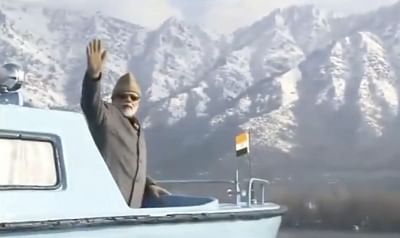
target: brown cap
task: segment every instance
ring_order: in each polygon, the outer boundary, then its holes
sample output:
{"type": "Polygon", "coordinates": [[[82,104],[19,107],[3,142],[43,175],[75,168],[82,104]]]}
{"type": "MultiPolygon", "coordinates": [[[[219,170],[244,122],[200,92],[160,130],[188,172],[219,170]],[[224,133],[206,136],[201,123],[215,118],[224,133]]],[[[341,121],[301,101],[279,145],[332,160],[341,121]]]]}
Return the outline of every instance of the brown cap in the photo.
{"type": "Polygon", "coordinates": [[[132,73],[126,73],[119,78],[114,88],[112,93],[112,97],[114,97],[114,96],[122,93],[131,92],[135,93],[139,98],[141,95],[141,91],[138,83],[136,79],[132,73]]]}

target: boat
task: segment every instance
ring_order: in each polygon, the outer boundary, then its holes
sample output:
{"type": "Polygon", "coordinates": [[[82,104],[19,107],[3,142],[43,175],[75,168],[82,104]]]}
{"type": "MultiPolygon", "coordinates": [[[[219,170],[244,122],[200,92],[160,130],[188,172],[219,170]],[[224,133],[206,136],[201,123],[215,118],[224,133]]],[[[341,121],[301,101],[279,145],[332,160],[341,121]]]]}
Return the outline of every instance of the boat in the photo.
{"type": "MultiPolygon", "coordinates": [[[[163,205],[145,208],[131,208],[127,205],[94,143],[89,131],[84,117],[81,113],[59,110],[41,109],[24,106],[20,92],[20,76],[15,74],[10,80],[0,79],[0,236],[9,238],[20,237],[33,238],[96,237],[133,237],[138,238],[185,237],[198,238],[211,237],[248,238],[273,238],[277,237],[283,215],[286,211],[286,207],[272,202],[267,202],[264,196],[264,188],[270,183],[265,179],[252,178],[247,181],[247,186],[242,189],[237,176],[233,181],[224,181],[233,185],[236,202],[222,203],[217,198],[175,194],[163,197],[163,205]],[[256,187],[261,189],[262,195],[258,202],[253,193],[256,187]]],[[[212,181],[167,181],[163,182],[191,183],[214,182],[212,181]]],[[[21,69],[15,64],[10,70],[16,72],[21,69]]]]}

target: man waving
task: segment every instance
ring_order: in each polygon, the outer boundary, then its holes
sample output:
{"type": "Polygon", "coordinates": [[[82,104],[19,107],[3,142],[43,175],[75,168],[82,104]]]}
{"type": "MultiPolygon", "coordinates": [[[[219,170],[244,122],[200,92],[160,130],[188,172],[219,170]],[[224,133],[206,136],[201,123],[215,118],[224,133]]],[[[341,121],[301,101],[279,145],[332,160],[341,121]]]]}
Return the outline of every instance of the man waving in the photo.
{"type": "Polygon", "coordinates": [[[169,192],[155,184],[147,175],[147,160],[145,139],[138,120],[135,115],[139,107],[141,92],[137,81],[132,73],[126,73],[119,78],[112,92],[112,103],[104,102],[101,98],[101,80],[103,76],[103,70],[106,57],[106,53],[100,40],[94,40],[89,43],[86,50],[87,58],[87,67],[82,87],[81,106],[87,121],[90,131],[95,142],[122,194],[129,206],[134,208],[138,208],[142,206],[142,201],[144,196],[151,196],[159,197],[160,195],[169,194],[169,192]]]}

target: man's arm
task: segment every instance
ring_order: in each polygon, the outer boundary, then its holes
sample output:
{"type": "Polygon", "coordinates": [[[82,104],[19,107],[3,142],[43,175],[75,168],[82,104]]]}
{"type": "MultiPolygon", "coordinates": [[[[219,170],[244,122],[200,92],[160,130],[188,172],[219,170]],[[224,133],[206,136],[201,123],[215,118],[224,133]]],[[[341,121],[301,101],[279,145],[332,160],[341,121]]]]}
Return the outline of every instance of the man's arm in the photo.
{"type": "MultiPolygon", "coordinates": [[[[104,119],[105,111],[104,104],[101,98],[101,89],[100,80],[93,78],[87,73],[85,74],[82,86],[81,100],[80,103],[82,110],[86,117],[88,121],[95,123],[97,125],[101,123],[104,119]]],[[[102,76],[100,74],[99,78],[102,76]]]]}
{"type": "Polygon", "coordinates": [[[81,107],[86,117],[91,123],[100,124],[103,119],[105,115],[105,111],[104,104],[101,98],[101,91],[100,80],[102,76],[102,72],[105,59],[106,55],[106,51],[102,48],[102,42],[99,40],[94,40],[89,43],[86,49],[87,59],[87,67],[85,75],[82,86],[81,103],[80,101],[81,107]]]}
{"type": "Polygon", "coordinates": [[[150,194],[156,197],[160,197],[162,195],[171,195],[171,193],[167,190],[166,189],[161,187],[155,183],[155,182],[150,176],[146,177],[145,192],[145,193],[149,195],[150,194]]]}

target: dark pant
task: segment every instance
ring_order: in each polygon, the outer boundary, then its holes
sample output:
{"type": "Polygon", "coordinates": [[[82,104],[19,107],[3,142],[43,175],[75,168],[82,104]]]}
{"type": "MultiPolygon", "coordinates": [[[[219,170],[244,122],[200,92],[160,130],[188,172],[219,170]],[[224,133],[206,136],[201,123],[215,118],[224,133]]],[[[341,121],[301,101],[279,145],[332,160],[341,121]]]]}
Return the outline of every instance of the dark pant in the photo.
{"type": "Polygon", "coordinates": [[[150,195],[145,195],[142,202],[142,208],[152,208],[161,207],[165,207],[166,205],[163,200],[165,200],[162,198],[166,196],[164,195],[165,196],[156,197],[156,196],[152,194],[150,195]]]}
{"type": "Polygon", "coordinates": [[[153,195],[147,195],[143,198],[142,207],[143,208],[150,208],[171,207],[194,206],[203,205],[211,202],[215,200],[214,198],[201,197],[197,197],[181,195],[175,195],[163,195],[159,197],[157,197],[153,195]]]}

